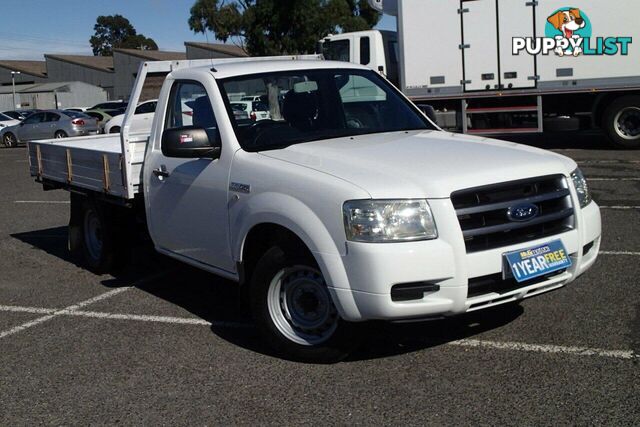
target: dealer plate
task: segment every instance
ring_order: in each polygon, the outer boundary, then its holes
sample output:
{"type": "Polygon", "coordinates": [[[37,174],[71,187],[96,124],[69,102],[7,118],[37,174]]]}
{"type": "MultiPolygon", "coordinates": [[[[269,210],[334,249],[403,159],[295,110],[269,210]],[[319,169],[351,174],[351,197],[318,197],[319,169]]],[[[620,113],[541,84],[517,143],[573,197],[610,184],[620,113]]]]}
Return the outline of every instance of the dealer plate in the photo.
{"type": "Polygon", "coordinates": [[[557,240],[543,245],[504,254],[505,266],[504,276],[508,277],[512,275],[519,283],[523,282],[571,267],[572,262],[561,240],[557,240]]]}

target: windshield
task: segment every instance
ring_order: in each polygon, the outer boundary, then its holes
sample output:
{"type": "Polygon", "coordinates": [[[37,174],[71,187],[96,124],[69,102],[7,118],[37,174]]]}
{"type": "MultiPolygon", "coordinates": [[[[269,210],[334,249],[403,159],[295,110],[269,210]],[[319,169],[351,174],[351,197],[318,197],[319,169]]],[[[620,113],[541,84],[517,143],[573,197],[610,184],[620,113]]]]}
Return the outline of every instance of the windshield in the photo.
{"type": "Polygon", "coordinates": [[[260,151],[281,148],[296,144],[326,139],[376,133],[436,128],[408,102],[388,83],[375,72],[364,70],[322,70],[307,70],[244,76],[220,80],[221,90],[227,99],[231,120],[242,148],[248,151],[260,151]],[[251,96],[266,100],[260,106],[270,113],[260,120],[255,115],[248,119],[241,119],[231,112],[238,107],[238,100],[251,96]]]}
{"type": "Polygon", "coordinates": [[[0,121],[9,121],[14,120],[13,118],[6,115],[2,113],[0,113],[0,121]]]}

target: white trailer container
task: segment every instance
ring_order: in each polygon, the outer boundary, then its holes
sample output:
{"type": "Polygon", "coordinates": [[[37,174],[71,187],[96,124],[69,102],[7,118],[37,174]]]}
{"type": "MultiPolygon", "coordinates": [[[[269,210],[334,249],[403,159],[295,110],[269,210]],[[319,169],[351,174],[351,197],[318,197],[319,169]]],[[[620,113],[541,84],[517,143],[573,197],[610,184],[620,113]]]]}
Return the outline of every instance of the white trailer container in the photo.
{"type": "MultiPolygon", "coordinates": [[[[397,45],[387,45],[383,53],[378,52],[373,44],[371,57],[376,59],[375,68],[379,69],[383,60],[387,70],[394,67],[392,59],[384,54],[396,50],[399,61],[397,85],[415,102],[432,104],[440,113],[440,120],[457,113],[457,119],[453,123],[458,130],[476,134],[539,132],[561,128],[572,129],[582,126],[602,126],[617,146],[640,148],[640,58],[636,41],[640,35],[636,17],[640,12],[640,3],[630,0],[577,0],[569,3],[559,0],[400,0],[394,1],[370,0],[371,5],[397,17],[397,45]]],[[[325,38],[325,53],[338,36],[343,40],[351,38],[353,44],[360,46],[362,36],[374,39],[370,32],[360,32],[325,38]]],[[[357,56],[351,56],[351,62],[359,62],[357,56]]]]}

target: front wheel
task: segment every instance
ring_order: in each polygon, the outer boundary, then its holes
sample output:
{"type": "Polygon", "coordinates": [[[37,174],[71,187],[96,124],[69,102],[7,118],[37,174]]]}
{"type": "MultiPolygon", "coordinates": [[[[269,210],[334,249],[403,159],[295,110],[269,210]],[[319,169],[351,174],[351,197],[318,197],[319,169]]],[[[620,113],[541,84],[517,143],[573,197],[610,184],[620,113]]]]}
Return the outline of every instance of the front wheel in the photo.
{"type": "Polygon", "coordinates": [[[608,106],[604,114],[603,124],[612,143],[618,148],[636,149],[640,147],[640,96],[625,96],[617,99],[608,106]]]}
{"type": "Polygon", "coordinates": [[[115,134],[120,133],[121,128],[117,126],[113,126],[109,131],[110,134],[115,134]]]}
{"type": "Polygon", "coordinates": [[[6,148],[12,148],[17,147],[18,143],[17,139],[13,133],[9,132],[7,132],[3,137],[3,143],[6,148]]]}
{"type": "Polygon", "coordinates": [[[257,264],[251,280],[251,304],[254,317],[264,338],[280,355],[305,362],[328,363],[335,363],[345,358],[357,343],[354,324],[347,323],[341,319],[333,302],[325,281],[314,260],[308,256],[300,255],[302,251],[288,250],[275,246],[265,252],[257,264]]]}

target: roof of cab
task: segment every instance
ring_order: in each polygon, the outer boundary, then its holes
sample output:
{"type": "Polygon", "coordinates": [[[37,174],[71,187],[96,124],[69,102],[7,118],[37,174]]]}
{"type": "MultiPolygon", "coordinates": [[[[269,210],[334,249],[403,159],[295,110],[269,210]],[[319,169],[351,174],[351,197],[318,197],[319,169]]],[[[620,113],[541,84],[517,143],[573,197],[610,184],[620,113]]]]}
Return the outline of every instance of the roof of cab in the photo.
{"type": "Polygon", "coordinates": [[[297,60],[258,60],[218,63],[214,60],[211,66],[201,66],[196,68],[211,70],[216,78],[221,79],[232,77],[255,74],[303,70],[328,69],[352,69],[371,70],[367,67],[356,64],[344,62],[319,60],[297,60]]]}

